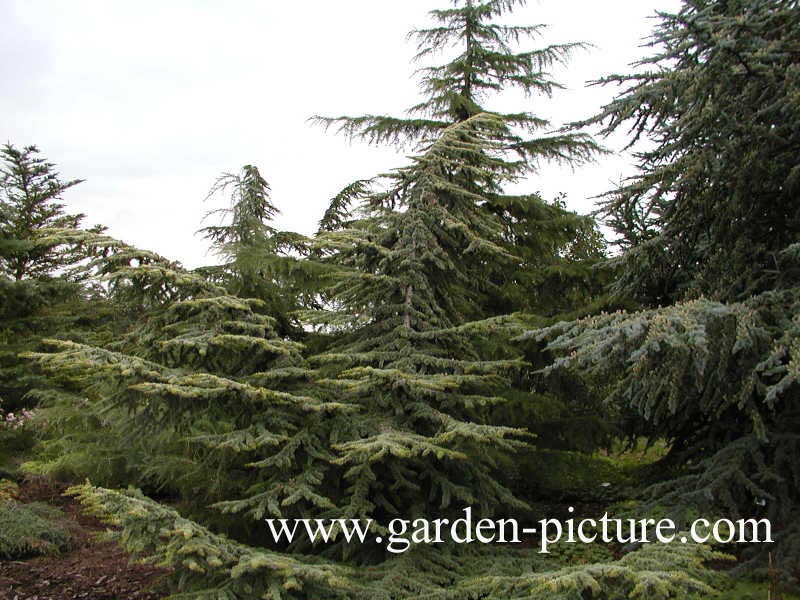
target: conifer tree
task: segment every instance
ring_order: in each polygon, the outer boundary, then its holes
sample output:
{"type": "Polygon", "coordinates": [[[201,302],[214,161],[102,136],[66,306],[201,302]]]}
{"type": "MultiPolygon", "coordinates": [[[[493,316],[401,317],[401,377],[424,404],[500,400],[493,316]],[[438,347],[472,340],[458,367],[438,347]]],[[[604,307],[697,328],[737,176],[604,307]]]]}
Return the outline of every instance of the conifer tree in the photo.
{"type": "MultiPolygon", "coordinates": [[[[529,95],[550,97],[560,87],[548,70],[565,63],[574,51],[583,47],[580,43],[555,44],[534,50],[518,51],[513,47],[522,40],[539,37],[545,26],[506,26],[496,21],[525,0],[458,0],[453,7],[429,12],[437,26],[410,33],[419,43],[415,60],[422,61],[453,49],[459,54],[444,64],[420,68],[424,99],[409,109],[407,118],[375,115],[315,119],[327,127],[334,126],[348,136],[376,143],[423,146],[450,126],[484,112],[492,112],[501,124],[493,129],[498,151],[509,161],[520,161],[519,177],[536,170],[543,161],[551,160],[576,165],[588,160],[601,149],[584,133],[546,134],[551,122],[530,112],[502,113],[491,110],[492,98],[505,89],[516,88],[529,95]]],[[[591,220],[569,212],[558,201],[547,202],[537,194],[515,196],[504,193],[499,181],[472,182],[473,173],[467,168],[459,175],[465,190],[481,184],[479,204],[498,217],[503,227],[501,243],[514,258],[514,269],[507,263],[491,265],[471,264],[474,293],[480,296],[483,316],[492,316],[522,310],[550,313],[573,309],[599,290],[588,267],[603,255],[603,243],[591,220]],[[553,291],[550,295],[540,293],[545,285],[553,291]],[[566,304],[566,298],[573,298],[576,304],[566,304]]],[[[329,217],[347,206],[347,195],[337,197],[329,217]]],[[[468,157],[480,161],[470,166],[480,170],[490,165],[482,155],[468,157]]]]}
{"type": "Polygon", "coordinates": [[[632,144],[642,137],[651,137],[657,144],[637,153],[639,173],[608,194],[601,208],[626,251],[618,287],[621,293],[651,306],[702,294],[722,301],[741,300],[764,290],[796,285],[798,273],[783,251],[798,241],[800,226],[796,202],[800,179],[795,157],[798,144],[800,109],[795,99],[798,32],[797,5],[792,1],[746,0],[731,2],[699,0],[686,2],[679,13],[663,14],[651,40],[657,54],[642,60],[636,73],[606,77],[597,83],[625,87],[618,97],[587,123],[602,123],[606,134],[630,124],[632,144]]]}
{"type": "Polygon", "coordinates": [[[662,480],[650,490],[648,506],[667,505],[678,514],[697,510],[730,518],[768,516],[776,527],[784,526],[775,556],[785,573],[797,575],[798,455],[798,324],[800,317],[796,150],[800,128],[797,69],[800,14],[795,3],[778,0],[686,0],[677,14],[663,13],[651,43],[657,53],[642,62],[640,72],[603,79],[626,87],[592,122],[607,122],[607,132],[632,123],[632,138],[650,136],[656,144],[639,154],[639,173],[608,196],[604,209],[627,249],[619,259],[618,296],[653,307],[638,311],[606,314],[533,332],[527,338],[547,343],[554,359],[546,369],[554,373],[565,369],[608,393],[608,402],[625,413],[636,415],[630,434],[665,438],[672,447],[661,468],[662,480]]]}
{"type": "MultiPolygon", "coordinates": [[[[81,264],[91,252],[70,234],[79,230],[83,215],[66,213],[60,199],[64,193],[81,180],[63,181],[53,165],[40,156],[36,146],[19,148],[7,143],[0,151],[0,279],[0,398],[5,399],[7,410],[20,409],[27,403],[22,399],[38,382],[17,354],[35,348],[40,338],[47,335],[78,336],[85,334],[87,329],[78,325],[82,321],[87,325],[92,314],[97,318],[101,313],[96,305],[90,308],[88,291],[81,283],[83,276],[81,264]]],[[[103,228],[97,227],[92,230],[98,233],[103,228]]]]}
{"type": "Polygon", "coordinates": [[[446,128],[412,164],[389,175],[386,187],[367,198],[360,220],[320,238],[319,243],[337,253],[338,262],[353,269],[331,291],[333,315],[321,315],[342,332],[332,349],[312,359],[338,375],[330,384],[341,389],[342,398],[361,407],[337,448],[346,481],[344,515],[372,518],[382,525],[395,516],[414,519],[436,508],[441,512],[472,505],[489,514],[501,505],[506,509],[522,506],[503,486],[496,462],[516,446],[521,431],[485,424],[486,408],[500,399],[505,373],[519,365],[516,361],[484,360],[474,346],[475,337],[503,328],[500,323],[470,325],[467,318],[474,312],[469,271],[465,264],[509,259],[500,244],[500,222],[476,203],[482,186],[513,175],[520,165],[489,156],[499,147],[491,140],[503,122],[493,115],[480,114],[446,128]],[[470,169],[473,188],[464,188],[457,176],[470,169]],[[479,169],[470,166],[481,161],[492,166],[479,169]]]}
{"type": "Polygon", "coordinates": [[[277,230],[270,223],[279,211],[271,201],[269,185],[254,165],[246,165],[237,173],[225,173],[218,178],[207,197],[229,194],[230,206],[209,212],[206,217],[218,216],[222,218],[222,224],[206,226],[199,231],[211,242],[213,251],[225,262],[219,267],[205,267],[199,271],[225,286],[230,292],[239,297],[261,299],[265,304],[266,313],[275,319],[279,335],[290,335],[296,339],[303,336],[294,313],[304,305],[314,305],[314,293],[318,287],[312,282],[312,278],[323,279],[323,274],[314,260],[300,260],[309,254],[307,239],[299,234],[277,230]]]}
{"type": "Polygon", "coordinates": [[[82,256],[75,253],[76,249],[65,247],[50,240],[42,241],[40,233],[45,229],[76,229],[85,215],[64,213],[64,206],[58,202],[63,192],[78,184],[81,180],[62,181],[52,164],[38,156],[38,150],[34,145],[20,149],[7,143],[0,151],[4,165],[0,173],[0,185],[2,208],[0,212],[0,238],[2,242],[0,258],[0,273],[3,277],[17,281],[45,276],[52,277],[60,270],[74,265],[82,256]]]}
{"type": "MultiPolygon", "coordinates": [[[[423,99],[403,118],[376,115],[316,119],[346,135],[374,143],[409,144],[422,148],[449,127],[480,114],[493,116],[492,128],[482,131],[489,146],[484,151],[460,153],[447,175],[451,184],[471,193],[477,209],[468,216],[472,223],[493,223],[479,233],[504,251],[491,256],[458,250],[458,242],[448,242],[451,259],[463,268],[464,278],[454,272],[436,279],[445,311],[463,322],[506,315],[519,311],[537,314],[528,321],[575,311],[592,311],[588,300],[601,296],[606,273],[596,268],[605,247],[593,221],[566,211],[562,198],[548,203],[536,194],[516,196],[505,193],[504,186],[536,171],[543,161],[554,160],[578,165],[601,149],[583,133],[545,134],[551,124],[531,112],[500,113],[490,110],[496,96],[505,89],[516,88],[529,95],[549,97],[559,86],[548,71],[566,61],[582,44],[557,44],[529,51],[514,50],[519,42],[540,36],[544,26],[505,26],[496,21],[522,2],[463,2],[454,2],[454,7],[430,12],[437,26],[412,32],[418,43],[417,60],[426,61],[440,53],[456,55],[444,64],[421,68],[423,99]],[[447,287],[452,284],[463,289],[455,293],[447,287]],[[459,305],[452,299],[469,298],[459,305]],[[506,170],[497,167],[504,160],[506,170]]],[[[575,397],[574,389],[545,390],[537,377],[518,369],[507,381],[501,395],[507,400],[481,416],[508,426],[534,428],[547,432],[547,442],[561,449],[591,449],[608,434],[595,398],[575,397]],[[567,403],[579,404],[591,417],[574,418],[567,403]]],[[[369,201],[377,181],[359,181],[349,186],[334,198],[320,225],[323,232],[347,227],[355,218],[353,207],[360,201],[369,201]]],[[[480,342],[482,356],[508,360],[519,356],[506,334],[489,324],[480,342]]],[[[395,197],[386,197],[383,210],[394,210],[395,197]]],[[[360,266],[368,273],[375,267],[373,262],[360,266]]],[[[340,253],[329,258],[335,262],[344,255],[340,253]]]]}
{"type": "Polygon", "coordinates": [[[93,243],[105,245],[106,251],[94,261],[94,268],[108,280],[113,300],[138,316],[120,341],[101,346],[56,340],[49,341],[50,352],[33,355],[50,379],[52,389],[41,394],[43,404],[51,409],[42,416],[60,434],[42,445],[38,459],[27,466],[30,471],[73,477],[89,476],[104,485],[134,484],[153,492],[176,494],[189,512],[214,521],[206,506],[218,502],[227,511],[250,509],[261,514],[235,527],[239,534],[258,536],[260,515],[304,515],[332,505],[321,490],[327,462],[325,414],[345,409],[340,405],[327,404],[302,393],[309,375],[302,367],[299,345],[276,336],[274,319],[263,314],[262,300],[236,298],[205,278],[159,256],[108,238],[93,243]]]}
{"type": "MultiPolygon", "coordinates": [[[[491,445],[508,450],[501,437],[514,431],[490,425],[483,440],[474,437],[472,421],[487,424],[493,405],[500,404],[510,385],[509,375],[522,364],[506,349],[496,354],[500,360],[488,360],[477,342],[510,335],[503,319],[478,323],[473,321],[524,308],[556,312],[573,306],[552,307],[554,297],[566,298],[569,283],[554,287],[553,296],[533,292],[554,271],[563,270],[570,245],[576,252],[571,258],[597,259],[601,252],[591,223],[535,196],[514,197],[504,194],[503,186],[522,177],[546,158],[580,163],[599,148],[583,133],[526,138],[549,124],[531,113],[491,113],[481,105],[504,88],[516,86],[527,93],[550,94],[557,85],[546,70],[565,59],[579,44],[558,45],[527,52],[515,52],[511,44],[540,32],[541,27],[505,27],[494,22],[517,2],[467,2],[430,13],[442,26],[414,32],[419,42],[418,60],[456,45],[462,53],[445,65],[422,68],[424,100],[410,110],[408,119],[380,116],[316,118],[350,136],[377,143],[410,143],[423,152],[407,167],[379,181],[355,182],[334,199],[321,224],[320,251],[331,262],[354,270],[330,291],[333,311],[323,315],[328,326],[343,326],[343,334],[331,351],[314,358],[328,367],[352,367],[342,373],[349,399],[355,393],[390,433],[442,435],[442,412],[471,444],[479,440],[468,455],[473,463],[481,455],[495,461],[491,445]],[[418,407],[410,420],[378,418],[381,413],[408,415],[411,406],[418,407]],[[356,215],[352,205],[361,200],[363,208],[356,215]],[[368,399],[377,394],[383,407],[368,399]]],[[[385,472],[392,436],[366,438],[378,445],[349,445],[353,489],[380,491],[376,514],[395,512],[403,504],[415,515],[426,503],[417,501],[422,494],[449,506],[455,470],[437,486],[426,481],[421,489],[416,481],[435,477],[425,472],[442,466],[392,459],[422,476],[410,477],[390,464],[392,479],[402,476],[401,493],[386,494],[370,460],[385,472]]],[[[514,505],[504,488],[484,497],[464,489],[453,499],[457,503],[478,502],[487,510],[503,496],[508,507],[514,505]]],[[[416,459],[426,446],[410,438],[393,450],[400,459],[403,452],[416,459]]],[[[360,501],[356,514],[376,508],[375,502],[360,501]]]]}

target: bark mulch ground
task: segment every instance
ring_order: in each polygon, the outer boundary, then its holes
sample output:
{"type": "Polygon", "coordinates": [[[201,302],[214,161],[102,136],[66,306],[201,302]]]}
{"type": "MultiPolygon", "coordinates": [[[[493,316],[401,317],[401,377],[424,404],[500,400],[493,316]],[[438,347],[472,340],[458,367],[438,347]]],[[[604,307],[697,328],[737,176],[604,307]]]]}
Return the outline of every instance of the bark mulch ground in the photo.
{"type": "Polygon", "coordinates": [[[157,592],[166,571],[146,565],[129,564],[129,557],[116,543],[97,541],[97,534],[105,530],[104,526],[94,518],[82,514],[79,507],[68,498],[61,496],[62,489],[38,483],[29,483],[21,486],[20,500],[45,502],[61,508],[66,513],[66,523],[77,541],[72,549],[60,555],[35,557],[26,560],[0,561],[0,600],[156,600],[162,596],[157,592]]]}

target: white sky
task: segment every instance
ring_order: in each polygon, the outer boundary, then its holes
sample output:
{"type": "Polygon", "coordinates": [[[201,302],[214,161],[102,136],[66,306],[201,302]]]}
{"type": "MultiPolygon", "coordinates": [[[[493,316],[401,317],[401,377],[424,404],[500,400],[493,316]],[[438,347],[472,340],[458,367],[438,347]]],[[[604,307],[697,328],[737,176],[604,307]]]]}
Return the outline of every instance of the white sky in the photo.
{"type": "MultiPolygon", "coordinates": [[[[311,115],[400,114],[419,99],[410,60],[416,48],[404,38],[409,29],[427,24],[427,10],[449,6],[447,0],[307,0],[303,3],[272,0],[69,0],[0,0],[0,143],[8,141],[18,146],[35,144],[50,161],[56,163],[64,179],[79,178],[87,180],[64,195],[68,210],[87,213],[85,224],[107,224],[111,235],[194,267],[214,261],[204,240],[195,233],[210,205],[202,202],[217,175],[255,163],[272,186],[274,203],[283,211],[276,225],[307,234],[313,232],[331,196],[355,179],[369,177],[404,164],[403,153],[349,141],[306,122],[311,115]]],[[[589,116],[611,97],[612,89],[584,88],[584,82],[610,73],[628,71],[627,65],[649,52],[639,47],[652,28],[654,10],[675,10],[679,0],[531,0],[505,21],[517,24],[549,23],[544,42],[586,41],[596,48],[576,55],[568,67],[554,73],[568,88],[551,99],[520,98],[515,110],[529,110],[552,120],[555,125],[589,116]]],[[[605,191],[630,170],[628,158],[615,154],[576,171],[547,164],[524,187],[550,197],[565,191],[569,207],[588,213],[594,205],[590,197],[605,191]]],[[[622,145],[619,138],[608,145],[615,151],[622,145]]]]}

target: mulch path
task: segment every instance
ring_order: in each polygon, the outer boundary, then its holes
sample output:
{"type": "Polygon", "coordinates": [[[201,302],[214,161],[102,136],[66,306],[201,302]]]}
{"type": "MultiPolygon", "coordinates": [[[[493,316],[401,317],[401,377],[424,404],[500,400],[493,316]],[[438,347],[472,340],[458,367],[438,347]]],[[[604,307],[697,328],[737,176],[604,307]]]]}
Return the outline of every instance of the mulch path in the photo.
{"type": "Polygon", "coordinates": [[[64,489],[41,483],[28,483],[21,486],[20,500],[45,502],[57,506],[65,512],[66,524],[73,533],[76,541],[73,549],[60,555],[35,557],[26,560],[0,561],[0,600],[156,600],[163,595],[156,592],[167,571],[146,565],[129,564],[129,557],[116,543],[97,540],[98,534],[106,529],[99,521],[82,513],[79,506],[70,499],[60,495],[64,489]]]}

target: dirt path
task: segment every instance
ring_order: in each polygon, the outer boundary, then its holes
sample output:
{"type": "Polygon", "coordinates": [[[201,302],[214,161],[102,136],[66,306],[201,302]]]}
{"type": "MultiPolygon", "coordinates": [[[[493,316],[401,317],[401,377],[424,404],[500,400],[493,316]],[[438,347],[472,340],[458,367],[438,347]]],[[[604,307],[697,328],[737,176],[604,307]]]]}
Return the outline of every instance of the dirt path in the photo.
{"type": "Polygon", "coordinates": [[[161,595],[151,590],[157,589],[165,571],[144,565],[130,565],[128,556],[114,543],[97,541],[96,535],[105,529],[97,520],[83,515],[72,501],[60,495],[60,489],[29,484],[22,487],[20,500],[46,502],[62,509],[65,513],[68,526],[73,531],[76,542],[74,549],[59,556],[47,556],[15,561],[0,561],[0,600],[157,600],[161,595]]]}

